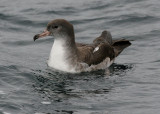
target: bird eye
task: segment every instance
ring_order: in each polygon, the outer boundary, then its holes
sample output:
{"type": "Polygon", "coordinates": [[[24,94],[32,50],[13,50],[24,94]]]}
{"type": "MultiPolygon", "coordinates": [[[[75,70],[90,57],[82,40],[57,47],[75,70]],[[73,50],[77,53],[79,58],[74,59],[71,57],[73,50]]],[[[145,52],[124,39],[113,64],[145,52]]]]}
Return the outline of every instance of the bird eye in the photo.
{"type": "Polygon", "coordinates": [[[59,27],[56,25],[51,27],[54,29],[57,29],[59,27]]]}

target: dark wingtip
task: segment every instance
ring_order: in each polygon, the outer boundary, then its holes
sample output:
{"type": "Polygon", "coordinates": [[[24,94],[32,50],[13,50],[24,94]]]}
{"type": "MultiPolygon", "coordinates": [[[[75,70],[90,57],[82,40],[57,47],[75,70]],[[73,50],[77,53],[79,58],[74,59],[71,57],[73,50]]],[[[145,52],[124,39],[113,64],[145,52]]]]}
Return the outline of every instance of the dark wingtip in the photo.
{"type": "Polygon", "coordinates": [[[33,38],[34,41],[39,38],[39,34],[36,34],[33,38]]]}

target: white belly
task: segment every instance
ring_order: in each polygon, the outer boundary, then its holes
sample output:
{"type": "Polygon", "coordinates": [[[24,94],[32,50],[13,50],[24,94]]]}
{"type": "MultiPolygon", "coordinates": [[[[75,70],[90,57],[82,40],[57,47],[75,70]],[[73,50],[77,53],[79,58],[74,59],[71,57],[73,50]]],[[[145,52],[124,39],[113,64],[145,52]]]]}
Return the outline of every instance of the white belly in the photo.
{"type": "Polygon", "coordinates": [[[48,62],[48,66],[58,70],[65,71],[67,72],[69,69],[69,65],[66,59],[66,50],[63,45],[64,45],[64,42],[61,40],[57,40],[55,39],[54,43],[51,50],[48,62]]]}
{"type": "Polygon", "coordinates": [[[104,69],[108,67],[112,64],[114,60],[112,61],[111,62],[109,58],[107,58],[101,63],[97,65],[91,65],[90,68],[87,64],[83,63],[79,63],[75,64],[78,66],[74,66],[70,65],[67,57],[67,48],[64,47],[64,42],[63,40],[59,40],[55,39],[54,43],[51,50],[48,62],[48,66],[50,67],[61,71],[73,73],[85,71],[90,71],[100,69],[104,69]]]}

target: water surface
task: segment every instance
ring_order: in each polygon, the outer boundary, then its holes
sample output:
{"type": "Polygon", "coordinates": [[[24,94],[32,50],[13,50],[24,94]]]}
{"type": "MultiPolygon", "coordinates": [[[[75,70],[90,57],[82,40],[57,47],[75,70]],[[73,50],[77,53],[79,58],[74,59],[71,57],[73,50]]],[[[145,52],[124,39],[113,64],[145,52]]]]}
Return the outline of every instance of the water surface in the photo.
{"type": "Polygon", "coordinates": [[[159,8],[160,2],[156,0],[81,0],[77,1],[73,0],[65,0],[61,1],[55,0],[12,0],[1,0],[0,3],[0,114],[107,114],[156,114],[160,112],[160,80],[159,76],[160,56],[159,49],[160,51],[160,12],[159,8]],[[38,33],[44,30],[48,22],[58,18],[63,18],[71,22],[74,26],[77,42],[82,42],[89,43],[104,30],[110,30],[114,39],[121,38],[132,40],[132,45],[123,51],[110,68],[110,73],[109,77],[104,71],[99,71],[88,73],[74,74],[62,73],[49,70],[46,64],[54,39],[50,37],[33,42],[33,36],[38,33]]]}

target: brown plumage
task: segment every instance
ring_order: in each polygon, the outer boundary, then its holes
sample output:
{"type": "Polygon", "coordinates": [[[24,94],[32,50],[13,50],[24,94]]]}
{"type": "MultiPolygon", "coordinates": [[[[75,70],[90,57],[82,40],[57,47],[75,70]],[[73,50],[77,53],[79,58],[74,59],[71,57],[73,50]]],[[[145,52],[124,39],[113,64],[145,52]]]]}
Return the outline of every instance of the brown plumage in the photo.
{"type": "Polygon", "coordinates": [[[50,54],[51,58],[49,58],[49,62],[48,64],[50,67],[65,71],[71,72],[70,69],[73,69],[79,71],[86,71],[87,66],[93,70],[99,69],[103,69],[104,65],[109,66],[120,53],[127,47],[131,45],[130,41],[128,40],[123,39],[119,40],[112,40],[112,37],[110,32],[108,31],[103,31],[101,35],[94,40],[93,43],[89,44],[77,43],[75,41],[74,29],[72,24],[71,24],[67,21],[63,19],[57,19],[52,21],[47,25],[47,29],[41,34],[38,34],[34,36],[34,40],[39,39],[37,38],[43,37],[49,35],[53,35],[55,39],[55,41],[57,41],[61,44],[63,41],[63,45],[61,46],[65,54],[62,54],[66,60],[62,59],[62,60],[67,61],[66,64],[65,63],[57,67],[54,63],[60,64],[58,63],[63,63],[63,61],[59,61],[58,62],[59,58],[57,58],[57,62],[54,57],[51,56],[55,53],[54,52],[50,54]],[[61,43],[58,41],[62,41],[61,43]],[[60,68],[64,67],[63,69],[60,68]],[[71,68],[68,67],[73,67],[71,68]]]}
{"type": "Polygon", "coordinates": [[[93,64],[94,65],[101,63],[106,57],[109,57],[111,60],[114,59],[115,55],[114,57],[114,49],[106,42],[102,43],[101,43],[97,45],[97,44],[83,46],[79,46],[78,49],[79,61],[81,61],[88,64],[89,66],[93,64]],[[96,47],[100,48],[98,50],[94,52],[94,51],[96,47]]]}
{"type": "Polygon", "coordinates": [[[100,36],[96,38],[93,42],[93,44],[88,44],[76,43],[77,46],[79,50],[80,55],[84,55],[82,56],[80,56],[80,60],[81,60],[89,65],[95,64],[99,64],[102,61],[107,57],[109,57],[111,60],[118,56],[123,50],[124,49],[132,44],[129,42],[131,41],[123,39],[117,40],[113,40],[112,42],[112,37],[109,31],[103,31],[100,36]],[[93,52],[94,50],[98,45],[99,49],[99,50],[94,53],[93,52]],[[83,51],[87,50],[87,53],[83,51]]]}
{"type": "Polygon", "coordinates": [[[116,57],[126,48],[131,45],[130,41],[125,39],[122,39],[118,40],[113,40],[112,47],[114,48],[115,56],[116,57]]]}

